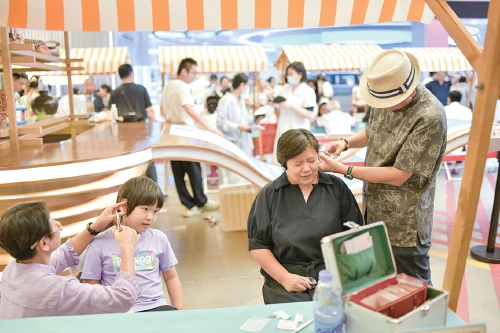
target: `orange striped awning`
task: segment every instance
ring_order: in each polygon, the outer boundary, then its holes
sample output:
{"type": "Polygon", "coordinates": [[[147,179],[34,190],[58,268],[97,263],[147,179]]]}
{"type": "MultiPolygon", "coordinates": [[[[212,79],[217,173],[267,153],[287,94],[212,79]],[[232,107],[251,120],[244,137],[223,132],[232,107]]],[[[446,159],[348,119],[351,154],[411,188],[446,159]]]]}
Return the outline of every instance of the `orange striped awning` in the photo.
{"type": "Polygon", "coordinates": [[[181,60],[187,57],[191,57],[197,61],[198,65],[197,71],[201,73],[245,72],[256,72],[266,70],[268,59],[262,47],[258,46],[166,46],[164,47],[159,47],[159,62],[161,72],[167,74],[173,74],[177,72],[178,66],[181,60]]]}
{"type": "Polygon", "coordinates": [[[465,71],[474,70],[459,48],[453,47],[424,47],[420,48],[398,48],[399,50],[413,54],[418,59],[421,71],[465,71]]]}
{"type": "Polygon", "coordinates": [[[278,56],[278,60],[276,66],[281,69],[284,61],[286,66],[289,63],[298,61],[303,63],[307,71],[318,71],[316,70],[332,71],[353,70],[368,67],[376,55],[384,50],[378,45],[305,45],[303,46],[283,46],[278,56]]]}
{"type": "MultiPolygon", "coordinates": [[[[117,47],[113,48],[109,47],[105,48],[74,48],[70,49],[70,59],[84,59],[84,62],[80,63],[76,62],[71,64],[75,67],[82,67],[85,69],[78,71],[73,71],[72,74],[77,75],[101,75],[116,74],[119,66],[126,63],[130,63],[130,60],[127,47],[117,47]]],[[[42,76],[61,75],[67,75],[66,72],[55,71],[53,72],[44,72],[42,76]]],[[[62,58],[66,58],[64,48],[59,56],[62,58]]],[[[63,66],[63,64],[55,63],[59,65],[63,66]]]]}
{"type": "Polygon", "coordinates": [[[287,28],[339,26],[397,21],[413,21],[425,23],[431,23],[435,16],[423,0],[269,0],[95,0],[0,0],[0,26],[46,30],[75,31],[147,31],[170,30],[209,30],[232,29],[287,28]]]}

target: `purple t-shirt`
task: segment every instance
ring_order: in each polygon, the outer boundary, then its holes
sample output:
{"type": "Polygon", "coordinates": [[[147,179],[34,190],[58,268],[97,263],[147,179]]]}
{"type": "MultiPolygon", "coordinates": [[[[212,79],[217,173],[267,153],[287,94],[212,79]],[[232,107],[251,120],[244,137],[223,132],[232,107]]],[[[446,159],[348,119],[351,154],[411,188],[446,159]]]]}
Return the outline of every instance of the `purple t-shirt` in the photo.
{"type": "MultiPolygon", "coordinates": [[[[139,241],[134,248],[135,258],[136,279],[141,293],[131,310],[135,312],[142,311],[169,304],[163,296],[162,277],[161,272],[167,271],[173,266],[177,264],[177,260],[172,250],[166,235],[162,232],[158,230],[149,228],[146,232],[142,233],[139,241]]],[[[109,229],[94,240],[87,249],[83,265],[82,279],[100,280],[103,286],[107,286],[113,283],[117,274],[120,270],[121,259],[120,254],[120,249],[112,234],[111,229],[109,229]]]]}

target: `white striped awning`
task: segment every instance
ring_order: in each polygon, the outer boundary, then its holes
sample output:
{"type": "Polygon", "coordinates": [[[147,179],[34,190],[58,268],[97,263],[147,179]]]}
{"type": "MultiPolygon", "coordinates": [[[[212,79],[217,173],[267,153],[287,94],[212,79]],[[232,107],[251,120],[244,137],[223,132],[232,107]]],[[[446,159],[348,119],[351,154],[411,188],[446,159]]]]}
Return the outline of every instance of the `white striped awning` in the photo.
{"type": "Polygon", "coordinates": [[[244,72],[258,72],[266,69],[268,61],[268,59],[262,47],[258,46],[167,46],[163,47],[159,47],[159,62],[161,72],[165,74],[172,74],[177,73],[178,66],[181,60],[187,57],[193,58],[198,64],[197,72],[202,73],[244,72]]]}
{"type": "Polygon", "coordinates": [[[278,56],[278,60],[276,65],[279,69],[283,68],[283,61],[285,68],[288,63],[297,62],[302,62],[307,71],[315,71],[320,70],[328,71],[351,70],[359,69],[368,67],[376,55],[384,50],[378,45],[305,45],[303,46],[283,46],[278,56]]]}
{"type": "Polygon", "coordinates": [[[233,29],[288,28],[335,26],[340,26],[389,22],[413,21],[425,23],[432,23],[434,15],[424,0],[252,0],[0,0],[0,27],[9,27],[45,30],[76,31],[148,31],[171,30],[210,30],[233,29]]]}
{"type": "Polygon", "coordinates": [[[474,70],[458,47],[423,47],[421,48],[398,48],[398,50],[411,53],[418,59],[421,71],[431,72],[432,71],[465,71],[474,70]]]}
{"type": "MultiPolygon", "coordinates": [[[[72,63],[73,67],[82,67],[85,69],[78,71],[73,71],[72,74],[77,75],[101,75],[116,74],[120,65],[130,63],[130,60],[127,47],[109,47],[105,48],[74,48],[70,49],[70,59],[83,59],[84,61],[80,63],[78,62],[72,63]]],[[[67,72],[57,71],[52,72],[44,72],[42,76],[67,75],[67,72]]],[[[61,51],[60,58],[66,58],[64,49],[61,51]]],[[[55,63],[59,65],[63,66],[63,64],[55,63]]]]}

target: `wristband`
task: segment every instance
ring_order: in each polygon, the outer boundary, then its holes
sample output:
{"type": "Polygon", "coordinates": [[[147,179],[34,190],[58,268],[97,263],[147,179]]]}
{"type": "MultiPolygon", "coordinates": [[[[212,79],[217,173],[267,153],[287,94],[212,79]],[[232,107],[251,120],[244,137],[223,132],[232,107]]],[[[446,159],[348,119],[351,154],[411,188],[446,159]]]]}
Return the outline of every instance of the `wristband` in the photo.
{"type": "Polygon", "coordinates": [[[92,222],[89,222],[86,227],[86,228],[91,235],[96,236],[101,232],[101,230],[97,231],[95,231],[90,227],[92,224],[92,222]]]}
{"type": "Polygon", "coordinates": [[[349,142],[348,140],[344,138],[340,138],[339,140],[343,140],[346,144],[346,146],[344,150],[345,151],[349,149],[349,142]]]}

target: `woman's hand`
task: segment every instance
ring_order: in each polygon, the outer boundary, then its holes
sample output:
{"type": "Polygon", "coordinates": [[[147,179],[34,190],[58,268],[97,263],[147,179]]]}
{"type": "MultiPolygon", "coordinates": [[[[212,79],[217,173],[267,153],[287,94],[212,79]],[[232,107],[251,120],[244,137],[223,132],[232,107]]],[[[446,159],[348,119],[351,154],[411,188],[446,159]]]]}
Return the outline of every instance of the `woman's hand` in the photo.
{"type": "Polygon", "coordinates": [[[325,155],[320,155],[318,156],[319,160],[319,169],[324,172],[332,172],[336,173],[345,174],[347,171],[347,166],[339,162],[334,158],[329,157],[325,155]]]}
{"type": "Polygon", "coordinates": [[[126,206],[127,202],[125,198],[119,203],[117,203],[106,208],[100,215],[92,224],[92,229],[96,231],[101,230],[107,226],[111,222],[116,220],[116,211],[121,216],[125,215],[126,211],[126,206]]]}
{"type": "Polygon", "coordinates": [[[312,288],[307,278],[296,274],[289,273],[285,275],[284,279],[280,282],[283,286],[288,292],[303,292],[307,290],[312,288]]]}

